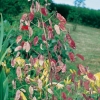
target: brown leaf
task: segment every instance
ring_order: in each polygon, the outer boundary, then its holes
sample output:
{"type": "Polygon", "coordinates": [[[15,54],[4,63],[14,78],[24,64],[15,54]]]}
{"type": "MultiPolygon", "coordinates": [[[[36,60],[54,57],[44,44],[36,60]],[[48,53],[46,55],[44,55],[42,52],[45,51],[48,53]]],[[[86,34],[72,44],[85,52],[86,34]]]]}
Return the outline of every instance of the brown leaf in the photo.
{"type": "Polygon", "coordinates": [[[24,42],[23,49],[24,50],[27,52],[29,52],[30,48],[30,43],[28,42],[24,42]]]}
{"type": "Polygon", "coordinates": [[[16,40],[17,45],[22,39],[22,36],[20,35],[19,35],[16,40]]]}
{"type": "Polygon", "coordinates": [[[57,34],[59,35],[60,33],[60,29],[58,25],[54,25],[54,28],[57,34]]]}

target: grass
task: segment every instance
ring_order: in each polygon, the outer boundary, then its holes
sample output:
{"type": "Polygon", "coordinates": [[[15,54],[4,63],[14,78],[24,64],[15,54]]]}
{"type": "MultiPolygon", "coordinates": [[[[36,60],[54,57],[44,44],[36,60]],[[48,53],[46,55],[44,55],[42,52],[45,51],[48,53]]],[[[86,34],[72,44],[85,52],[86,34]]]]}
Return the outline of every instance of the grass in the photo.
{"type": "Polygon", "coordinates": [[[95,73],[98,72],[100,72],[100,29],[88,27],[89,26],[84,26],[78,25],[76,31],[72,31],[73,26],[71,25],[73,24],[68,23],[67,25],[67,29],[68,28],[70,29],[70,33],[73,39],[75,40],[76,44],[76,50],[74,50],[76,55],[76,53],[78,53],[82,54],[85,58],[85,61],[81,61],[81,60],[77,58],[75,63],[78,64],[80,63],[84,65],[84,66],[88,66],[91,71],[95,73]]]}

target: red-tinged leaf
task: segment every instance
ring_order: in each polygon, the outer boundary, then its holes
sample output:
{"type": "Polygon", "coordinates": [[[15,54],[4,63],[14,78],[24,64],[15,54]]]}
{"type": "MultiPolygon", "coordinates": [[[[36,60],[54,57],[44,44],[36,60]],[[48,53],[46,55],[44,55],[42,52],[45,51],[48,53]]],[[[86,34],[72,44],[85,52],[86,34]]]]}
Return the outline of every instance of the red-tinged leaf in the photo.
{"type": "Polygon", "coordinates": [[[45,8],[41,8],[41,13],[45,16],[47,16],[47,9],[45,8]]]}
{"type": "Polygon", "coordinates": [[[34,4],[33,2],[30,8],[30,11],[33,15],[34,13],[34,4]]]}
{"type": "Polygon", "coordinates": [[[44,22],[41,23],[42,27],[47,27],[46,23],[44,22]]]}
{"type": "Polygon", "coordinates": [[[41,25],[40,21],[38,19],[38,27],[42,26],[41,25]]]}
{"type": "Polygon", "coordinates": [[[78,57],[82,60],[84,60],[84,57],[80,54],[76,54],[77,58],[78,57]]]}
{"type": "Polygon", "coordinates": [[[87,79],[87,81],[84,81],[83,84],[84,88],[88,91],[89,91],[89,87],[90,83],[87,79]]]}
{"type": "Polygon", "coordinates": [[[30,63],[32,67],[34,64],[33,58],[34,57],[30,56],[30,63]]]}
{"type": "Polygon", "coordinates": [[[67,98],[66,93],[62,92],[61,95],[63,100],[67,100],[67,98]]]}
{"type": "Polygon", "coordinates": [[[27,52],[29,52],[30,48],[30,43],[28,42],[24,42],[23,49],[24,50],[27,52]]]}
{"type": "Polygon", "coordinates": [[[50,18],[49,20],[49,23],[52,28],[52,23],[50,18]]]}
{"type": "Polygon", "coordinates": [[[85,100],[89,100],[89,98],[85,95],[87,94],[82,94],[85,99],[85,100]]]}
{"type": "Polygon", "coordinates": [[[71,76],[71,81],[74,82],[75,80],[75,73],[72,73],[71,76]]]}
{"type": "Polygon", "coordinates": [[[55,61],[57,60],[51,59],[50,60],[51,66],[54,67],[55,67],[57,62],[55,61]]]}
{"type": "Polygon", "coordinates": [[[68,55],[71,62],[74,62],[75,60],[74,54],[71,52],[70,51],[68,55]]]}
{"type": "Polygon", "coordinates": [[[25,21],[27,19],[28,15],[27,13],[26,13],[22,15],[21,20],[25,21]]]}
{"type": "Polygon", "coordinates": [[[66,34],[66,38],[68,39],[72,39],[70,35],[71,34],[66,34]]]}
{"type": "Polygon", "coordinates": [[[48,31],[48,39],[53,39],[53,37],[54,37],[52,32],[50,31],[48,31]]]}
{"type": "Polygon", "coordinates": [[[58,41],[57,45],[58,43],[58,48],[62,47],[62,45],[60,41],[58,41]]]}
{"type": "Polygon", "coordinates": [[[14,52],[18,51],[22,49],[22,46],[17,46],[14,51],[16,51],[14,52]]]}
{"type": "Polygon", "coordinates": [[[80,71],[82,74],[86,74],[87,72],[85,67],[81,64],[79,64],[78,67],[80,71]]]}
{"type": "Polygon", "coordinates": [[[59,21],[64,23],[65,25],[66,23],[66,19],[59,13],[57,13],[57,18],[59,21]]]}
{"type": "Polygon", "coordinates": [[[94,75],[94,73],[93,75],[90,71],[89,73],[87,73],[88,78],[95,81],[96,79],[94,75]]]}
{"type": "Polygon", "coordinates": [[[22,74],[21,67],[17,67],[16,72],[18,78],[21,78],[22,74]]]}
{"type": "Polygon", "coordinates": [[[26,41],[22,41],[20,45],[23,47],[23,46],[25,42],[26,41]]]}
{"type": "Polygon", "coordinates": [[[42,40],[45,41],[46,41],[46,38],[44,34],[42,36],[42,40]]]}
{"type": "Polygon", "coordinates": [[[44,56],[43,55],[39,55],[39,62],[40,66],[42,66],[44,62],[44,56]]]}
{"type": "Polygon", "coordinates": [[[28,25],[23,25],[21,28],[21,30],[28,30],[28,25]]]}
{"type": "Polygon", "coordinates": [[[54,46],[54,50],[56,53],[57,49],[57,45],[54,46]]]}
{"type": "Polygon", "coordinates": [[[53,31],[53,30],[51,26],[49,26],[47,27],[48,31],[54,32],[53,31]]]}
{"type": "Polygon", "coordinates": [[[14,59],[12,59],[11,62],[11,66],[14,67],[16,63],[14,59]]]}
{"type": "Polygon", "coordinates": [[[76,48],[75,42],[71,39],[68,39],[69,46],[74,49],[76,48]]]}
{"type": "Polygon", "coordinates": [[[55,74],[55,79],[58,81],[60,81],[60,75],[59,77],[58,73],[55,74]]]}
{"type": "Polygon", "coordinates": [[[71,85],[67,85],[66,87],[69,93],[70,91],[71,93],[71,85]]]}
{"type": "Polygon", "coordinates": [[[38,36],[36,36],[33,41],[34,46],[36,46],[38,42],[38,36]]]}
{"type": "Polygon", "coordinates": [[[67,31],[66,30],[65,26],[63,22],[61,22],[58,24],[59,28],[63,31],[67,31]]]}
{"type": "Polygon", "coordinates": [[[68,100],[73,100],[73,99],[69,97],[69,98],[66,99],[68,100]]]}
{"type": "Polygon", "coordinates": [[[22,91],[18,90],[16,92],[15,100],[19,100],[21,96],[21,92],[22,91]]]}
{"type": "Polygon", "coordinates": [[[54,28],[57,34],[59,35],[60,33],[60,29],[58,25],[54,25],[54,28]]]}
{"type": "Polygon", "coordinates": [[[66,71],[66,65],[64,64],[61,69],[62,69],[62,73],[65,73],[66,71]]]}
{"type": "Polygon", "coordinates": [[[100,94],[100,87],[97,88],[98,94],[100,94]]]}
{"type": "Polygon", "coordinates": [[[19,35],[16,40],[17,45],[22,39],[22,36],[20,35],[19,35]]]}
{"type": "Polygon", "coordinates": [[[40,9],[40,5],[36,0],[36,11],[38,12],[40,9]]]}
{"type": "Polygon", "coordinates": [[[55,67],[55,73],[57,73],[61,71],[61,67],[60,66],[56,66],[58,67],[55,67]]]}
{"type": "Polygon", "coordinates": [[[29,36],[32,36],[33,32],[33,30],[30,26],[29,28],[29,36]]]}
{"type": "Polygon", "coordinates": [[[29,20],[32,21],[34,18],[34,14],[30,12],[28,16],[29,16],[29,20]]]}

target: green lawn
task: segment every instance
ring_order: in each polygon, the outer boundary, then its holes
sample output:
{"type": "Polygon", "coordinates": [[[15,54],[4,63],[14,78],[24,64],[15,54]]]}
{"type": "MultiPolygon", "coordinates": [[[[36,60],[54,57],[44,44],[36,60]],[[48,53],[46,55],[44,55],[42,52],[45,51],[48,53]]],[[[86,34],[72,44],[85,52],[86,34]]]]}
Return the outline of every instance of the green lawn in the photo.
{"type": "Polygon", "coordinates": [[[77,58],[75,63],[78,64],[80,63],[84,65],[85,66],[89,66],[90,70],[95,73],[95,72],[99,72],[100,70],[100,29],[92,28],[87,26],[83,26],[79,25],[78,24],[77,29],[76,31],[72,31],[73,26],[71,25],[73,24],[68,23],[67,26],[68,29],[70,29],[70,33],[73,39],[75,40],[76,44],[76,49],[75,51],[74,49],[75,53],[79,53],[83,55],[85,57],[85,61],[82,61],[77,58]]]}

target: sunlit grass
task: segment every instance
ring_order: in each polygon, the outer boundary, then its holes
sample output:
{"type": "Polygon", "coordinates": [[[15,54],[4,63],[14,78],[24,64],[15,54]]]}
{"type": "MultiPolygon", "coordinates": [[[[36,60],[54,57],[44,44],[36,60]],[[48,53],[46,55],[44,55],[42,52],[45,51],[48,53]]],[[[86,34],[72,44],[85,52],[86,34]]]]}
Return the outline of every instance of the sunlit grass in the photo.
{"type": "Polygon", "coordinates": [[[79,63],[84,64],[82,65],[87,66],[89,67],[91,71],[95,73],[95,72],[99,72],[100,70],[100,29],[88,27],[89,26],[80,26],[79,24],[76,30],[77,31],[72,31],[72,24],[68,23],[67,25],[67,29],[68,28],[70,29],[70,33],[73,39],[75,40],[76,44],[76,48],[75,53],[79,53],[83,55],[85,57],[85,61],[82,61],[78,59],[76,59],[76,63],[78,64],[79,63]]]}

